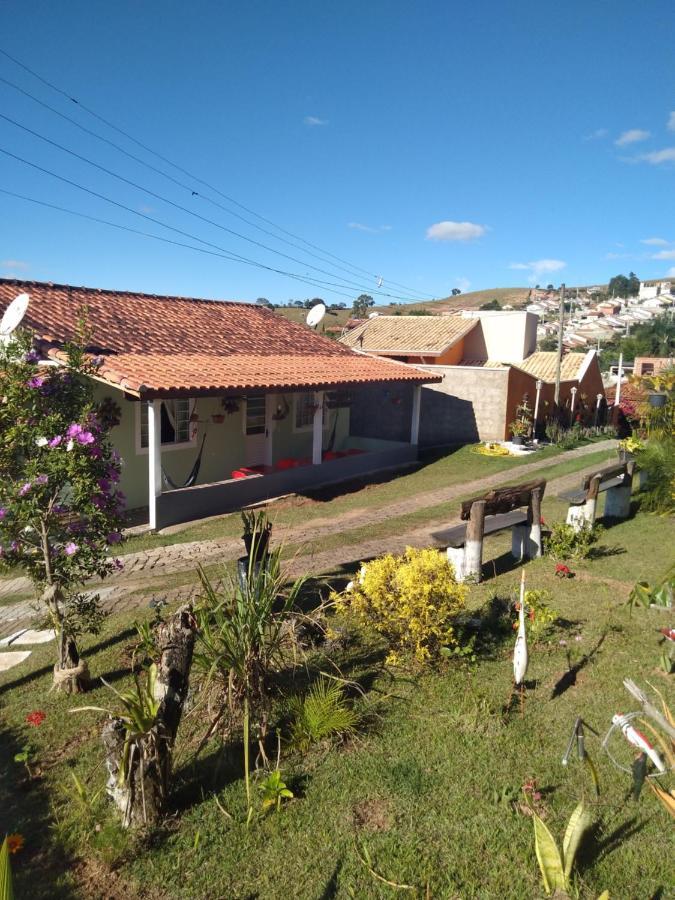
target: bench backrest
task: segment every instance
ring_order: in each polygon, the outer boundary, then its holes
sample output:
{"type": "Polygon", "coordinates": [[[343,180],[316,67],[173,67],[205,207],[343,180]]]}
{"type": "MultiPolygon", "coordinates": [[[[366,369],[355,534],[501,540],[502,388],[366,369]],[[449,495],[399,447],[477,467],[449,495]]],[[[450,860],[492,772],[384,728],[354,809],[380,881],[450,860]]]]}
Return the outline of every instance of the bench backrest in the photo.
{"type": "Polygon", "coordinates": [[[533,491],[538,490],[542,500],[546,485],[546,480],[542,480],[525,483],[520,485],[493,490],[484,495],[465,501],[461,504],[461,519],[466,520],[470,519],[471,507],[477,501],[485,501],[485,515],[495,515],[512,511],[530,505],[533,491]]]}
{"type": "Polygon", "coordinates": [[[582,483],[582,489],[587,492],[593,478],[600,475],[600,486],[605,482],[613,479],[620,475],[626,476],[628,471],[626,463],[619,463],[604,468],[591,473],[585,476],[582,483]]]}

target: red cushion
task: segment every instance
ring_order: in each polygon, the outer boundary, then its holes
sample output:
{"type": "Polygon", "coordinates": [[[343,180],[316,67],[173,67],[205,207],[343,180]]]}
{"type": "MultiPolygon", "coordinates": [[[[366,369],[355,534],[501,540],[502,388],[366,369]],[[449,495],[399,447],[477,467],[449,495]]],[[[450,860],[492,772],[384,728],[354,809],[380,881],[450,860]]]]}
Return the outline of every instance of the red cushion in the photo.
{"type": "Polygon", "coordinates": [[[291,458],[285,458],[280,460],[275,464],[275,468],[280,471],[288,470],[297,466],[298,464],[298,460],[291,458]]]}

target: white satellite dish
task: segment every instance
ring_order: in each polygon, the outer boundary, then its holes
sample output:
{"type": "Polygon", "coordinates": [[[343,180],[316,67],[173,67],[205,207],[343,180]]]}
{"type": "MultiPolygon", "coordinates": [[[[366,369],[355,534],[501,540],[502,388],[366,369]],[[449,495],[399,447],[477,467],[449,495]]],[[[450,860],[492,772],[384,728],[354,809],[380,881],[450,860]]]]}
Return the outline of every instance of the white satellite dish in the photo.
{"type": "Polygon", "coordinates": [[[5,344],[21,322],[24,317],[27,310],[30,298],[28,294],[22,293],[15,298],[9,305],[5,311],[0,322],[0,340],[5,344]]]}
{"type": "Polygon", "coordinates": [[[323,319],[326,313],[326,306],[322,303],[318,303],[310,309],[306,318],[306,324],[310,327],[316,327],[323,319]]]}

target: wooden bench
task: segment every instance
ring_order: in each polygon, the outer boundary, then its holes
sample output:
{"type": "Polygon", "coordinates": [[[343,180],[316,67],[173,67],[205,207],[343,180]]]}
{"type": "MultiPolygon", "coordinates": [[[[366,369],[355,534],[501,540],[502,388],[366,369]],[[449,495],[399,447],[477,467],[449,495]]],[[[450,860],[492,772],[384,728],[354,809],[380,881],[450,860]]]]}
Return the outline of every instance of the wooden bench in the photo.
{"type": "Polygon", "coordinates": [[[481,581],[482,568],[483,541],[485,536],[510,528],[512,533],[512,555],[517,559],[540,557],[542,551],[541,528],[541,505],[547,481],[542,480],[492,491],[482,496],[461,503],[460,518],[465,523],[442,531],[432,533],[433,538],[447,547],[448,560],[453,563],[457,580],[463,581],[469,578],[476,581],[481,581]]]}
{"type": "Polygon", "coordinates": [[[560,494],[559,498],[570,503],[566,522],[578,530],[586,524],[593,525],[595,521],[599,494],[606,492],[605,509],[604,513],[606,518],[624,519],[629,515],[632,490],[632,485],[635,463],[633,460],[608,466],[584,477],[580,487],[560,494]]]}

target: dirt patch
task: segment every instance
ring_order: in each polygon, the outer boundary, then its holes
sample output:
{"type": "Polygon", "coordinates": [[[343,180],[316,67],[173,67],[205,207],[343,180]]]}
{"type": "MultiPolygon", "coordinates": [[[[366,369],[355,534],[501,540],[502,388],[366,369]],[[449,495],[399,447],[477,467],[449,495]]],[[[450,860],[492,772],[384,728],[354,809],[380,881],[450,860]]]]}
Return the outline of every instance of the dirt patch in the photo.
{"type": "Polygon", "coordinates": [[[383,798],[373,798],[358,802],[352,809],[353,820],[355,827],[359,830],[364,830],[374,832],[388,831],[394,825],[394,817],[390,802],[383,798]]]}
{"type": "Polygon", "coordinates": [[[71,871],[79,889],[82,900],[169,900],[169,895],[156,889],[151,888],[146,885],[140,886],[126,879],[118,872],[93,858],[81,860],[71,871]]]}

